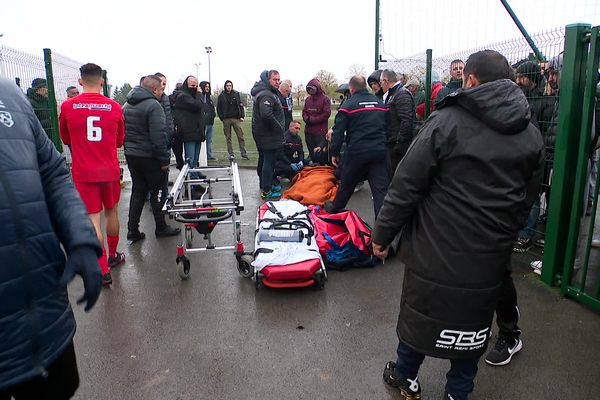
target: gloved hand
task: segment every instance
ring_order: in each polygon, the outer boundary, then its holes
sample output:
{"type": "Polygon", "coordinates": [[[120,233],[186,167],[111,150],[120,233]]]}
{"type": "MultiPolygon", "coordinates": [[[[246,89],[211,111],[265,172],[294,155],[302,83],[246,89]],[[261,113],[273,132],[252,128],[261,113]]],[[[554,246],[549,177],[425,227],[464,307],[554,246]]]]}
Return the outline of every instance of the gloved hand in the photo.
{"type": "Polygon", "coordinates": [[[290,165],[291,169],[295,172],[299,171],[299,168],[297,163],[291,163],[290,165]]]}
{"type": "Polygon", "coordinates": [[[86,246],[81,246],[73,249],[69,255],[67,261],[61,282],[66,286],[74,277],[76,273],[81,276],[83,280],[85,290],[83,296],[77,300],[77,304],[86,303],[85,310],[87,312],[94,306],[100,294],[102,286],[102,282],[101,269],[98,260],[98,256],[92,247],[86,246]]]}

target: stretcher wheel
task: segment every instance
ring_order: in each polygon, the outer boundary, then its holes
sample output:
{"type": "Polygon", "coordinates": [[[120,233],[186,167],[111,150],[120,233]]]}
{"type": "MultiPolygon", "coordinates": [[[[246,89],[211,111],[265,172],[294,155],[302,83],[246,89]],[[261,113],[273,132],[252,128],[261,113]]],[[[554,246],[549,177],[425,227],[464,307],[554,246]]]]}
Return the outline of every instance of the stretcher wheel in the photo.
{"type": "Polygon", "coordinates": [[[324,288],[325,283],[325,279],[324,275],[319,273],[314,276],[315,286],[315,288],[320,290],[324,288]]]}
{"type": "Polygon", "coordinates": [[[190,262],[188,258],[184,256],[182,257],[178,257],[177,260],[177,272],[180,277],[182,280],[186,280],[189,278],[190,274],[190,262]]]}
{"type": "Polygon", "coordinates": [[[192,245],[193,237],[193,231],[191,227],[185,227],[185,234],[186,248],[188,249],[192,248],[193,244],[192,245]]]}
{"type": "Polygon", "coordinates": [[[243,255],[239,258],[238,263],[238,270],[241,276],[245,278],[251,278],[254,274],[254,268],[251,264],[254,258],[250,255],[243,255]]]}

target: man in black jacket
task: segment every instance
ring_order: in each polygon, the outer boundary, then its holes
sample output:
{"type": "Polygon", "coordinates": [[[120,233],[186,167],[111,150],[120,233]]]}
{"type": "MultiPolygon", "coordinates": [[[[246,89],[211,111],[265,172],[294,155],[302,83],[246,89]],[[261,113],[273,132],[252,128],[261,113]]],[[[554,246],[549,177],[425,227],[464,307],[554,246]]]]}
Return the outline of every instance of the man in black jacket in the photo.
{"type": "Polygon", "coordinates": [[[210,83],[206,81],[202,81],[199,85],[201,90],[200,98],[204,105],[204,118],[205,128],[206,148],[207,160],[211,161],[216,159],[212,153],[212,142],[214,123],[215,115],[216,117],[215,108],[211,96],[211,87],[210,83]]]}
{"type": "Polygon", "coordinates": [[[389,106],[389,111],[388,115],[389,119],[387,143],[388,161],[388,171],[390,178],[392,178],[398,164],[404,156],[413,139],[413,135],[415,119],[415,106],[412,94],[398,81],[396,73],[392,70],[387,69],[382,72],[380,81],[384,93],[385,103],[389,106]]]}
{"type": "Polygon", "coordinates": [[[281,196],[281,187],[273,186],[275,162],[282,149],[284,126],[284,113],[279,97],[280,73],[275,70],[265,71],[261,73],[259,81],[255,83],[251,91],[254,100],[252,122],[252,132],[259,154],[257,170],[261,192],[261,199],[266,200],[272,200],[281,196]]]}
{"type": "Polygon", "coordinates": [[[539,131],[531,122],[527,100],[517,85],[509,79],[512,72],[507,60],[496,51],[484,50],[471,55],[466,63],[464,89],[448,95],[426,122],[396,171],[373,231],[373,249],[376,256],[386,258],[390,243],[398,233],[402,232],[400,255],[405,267],[401,305],[397,329],[399,339],[397,362],[387,362],[383,375],[385,382],[400,389],[407,399],[420,398],[421,389],[417,376],[421,364],[426,356],[450,359],[451,367],[447,377],[445,399],[465,400],[472,391],[479,358],[486,351],[494,312],[503,282],[509,271],[514,237],[526,218],[537,192],[541,175],[540,166],[544,158],[544,145],[539,131]]]}
{"type": "Polygon", "coordinates": [[[378,98],[367,91],[367,85],[364,77],[358,75],[350,78],[349,87],[351,96],[338,111],[332,131],[332,142],[330,148],[333,165],[338,166],[341,160],[340,153],[343,141],[347,145],[344,155],[344,160],[340,180],[340,186],[333,202],[327,202],[324,207],[327,212],[333,213],[338,212],[345,208],[358,182],[368,180],[373,195],[375,215],[377,215],[382,205],[389,181],[386,164],[386,114],[388,110],[378,98]]]}
{"type": "Polygon", "coordinates": [[[168,174],[170,158],[164,111],[160,102],[164,89],[159,78],[153,75],[143,78],[142,85],[134,88],[127,96],[127,102],[123,108],[126,132],[124,146],[126,159],[132,180],[132,191],[130,200],[127,239],[132,243],[145,238],[145,234],[139,231],[139,223],[147,193],[151,193],[151,205],[155,221],[155,237],[173,236],[179,233],[181,229],[168,226],[162,213],[162,206],[166,198],[164,191],[165,174],[168,174]]]}
{"type": "Polygon", "coordinates": [[[224,134],[226,138],[227,151],[230,157],[234,156],[233,148],[231,138],[231,127],[235,130],[239,145],[242,159],[249,159],[247,153],[245,146],[244,133],[241,127],[241,122],[245,118],[244,106],[241,100],[240,95],[237,91],[233,90],[233,81],[227,80],[224,85],[224,89],[220,94],[217,100],[217,113],[223,124],[224,134]]]}
{"type": "Polygon", "coordinates": [[[450,74],[451,78],[444,88],[441,89],[438,93],[437,100],[440,101],[449,94],[463,87],[463,77],[464,63],[461,59],[456,59],[451,62],[450,67],[450,74]]]}

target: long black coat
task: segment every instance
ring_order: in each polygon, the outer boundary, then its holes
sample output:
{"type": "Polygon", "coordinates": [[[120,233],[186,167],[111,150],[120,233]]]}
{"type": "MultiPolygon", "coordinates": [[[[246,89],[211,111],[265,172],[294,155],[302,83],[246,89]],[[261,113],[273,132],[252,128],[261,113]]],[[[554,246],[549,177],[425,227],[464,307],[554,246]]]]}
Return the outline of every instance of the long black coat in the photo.
{"type": "Polygon", "coordinates": [[[174,106],[174,119],[176,126],[178,135],[181,137],[183,142],[204,141],[205,137],[204,104],[201,99],[201,95],[199,92],[194,98],[185,88],[176,98],[174,106]]]}
{"type": "Polygon", "coordinates": [[[518,231],[524,224],[538,189],[544,152],[543,140],[538,129],[531,123],[527,100],[518,86],[509,80],[499,80],[449,94],[425,123],[396,171],[373,230],[373,243],[389,245],[402,229],[400,256],[406,267],[397,332],[400,340],[420,353],[443,358],[474,358],[485,352],[500,287],[511,258],[513,243],[518,231]]]}
{"type": "Polygon", "coordinates": [[[285,121],[283,109],[280,102],[277,89],[272,87],[261,80],[255,84],[251,91],[252,96],[254,97],[252,122],[252,132],[256,145],[259,150],[272,150],[282,148],[285,121]]]}

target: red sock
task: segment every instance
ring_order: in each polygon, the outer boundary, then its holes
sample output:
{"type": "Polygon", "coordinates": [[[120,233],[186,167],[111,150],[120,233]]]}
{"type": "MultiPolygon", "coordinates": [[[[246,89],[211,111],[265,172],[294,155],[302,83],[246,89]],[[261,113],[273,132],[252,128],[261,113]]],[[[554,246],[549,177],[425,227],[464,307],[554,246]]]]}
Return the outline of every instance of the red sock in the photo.
{"type": "Polygon", "coordinates": [[[101,268],[102,275],[103,275],[110,271],[109,270],[108,261],[106,255],[105,248],[103,245],[102,252],[101,258],[100,256],[98,260],[101,268]]]}
{"type": "Polygon", "coordinates": [[[110,258],[115,258],[116,256],[117,248],[119,241],[119,236],[111,236],[107,235],[107,239],[108,249],[109,250],[108,254],[110,258]]]}

